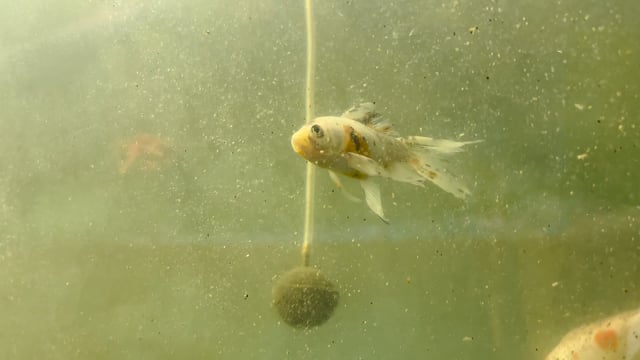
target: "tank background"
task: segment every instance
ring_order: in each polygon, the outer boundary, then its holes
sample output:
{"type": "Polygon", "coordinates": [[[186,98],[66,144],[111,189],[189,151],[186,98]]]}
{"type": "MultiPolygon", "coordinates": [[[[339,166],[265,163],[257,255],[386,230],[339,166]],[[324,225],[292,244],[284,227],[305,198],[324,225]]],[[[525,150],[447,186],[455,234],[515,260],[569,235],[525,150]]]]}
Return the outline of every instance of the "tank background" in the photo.
{"type": "Polygon", "coordinates": [[[540,359],[572,328],[638,306],[640,261],[638,125],[640,76],[638,47],[640,5],[633,2],[566,1],[550,5],[528,1],[472,3],[415,1],[316,4],[318,40],[317,114],[338,114],[357,101],[375,101],[401,134],[487,140],[455,158],[452,164],[475,193],[465,204],[439,190],[382,181],[383,202],[392,225],[383,224],[362,205],[347,201],[321,170],[318,174],[317,222],[312,261],[340,285],[342,302],[327,324],[310,332],[295,331],[280,322],[269,301],[274,278],[298,264],[303,214],[304,163],[291,150],[288,137],[303,123],[304,42],[303,5],[276,1],[212,2],[208,1],[103,3],[68,1],[58,2],[3,3],[0,15],[0,204],[0,315],[0,358],[48,358],[290,358],[294,359],[419,357],[448,358],[482,357],[540,359]],[[144,132],[171,138],[173,152],[159,171],[136,169],[120,175],[121,144],[144,132]]]}

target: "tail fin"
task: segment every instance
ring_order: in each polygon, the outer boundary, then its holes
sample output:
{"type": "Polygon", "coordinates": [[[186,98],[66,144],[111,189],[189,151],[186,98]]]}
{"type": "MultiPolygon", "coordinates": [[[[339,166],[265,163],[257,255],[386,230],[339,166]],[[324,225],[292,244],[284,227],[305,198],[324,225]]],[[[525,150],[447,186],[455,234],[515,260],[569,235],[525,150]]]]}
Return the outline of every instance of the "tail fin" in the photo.
{"type": "Polygon", "coordinates": [[[405,143],[409,145],[409,147],[422,147],[426,149],[434,151],[441,154],[450,154],[459,152],[463,151],[462,148],[463,146],[476,143],[482,142],[485,140],[479,140],[463,142],[459,142],[451,140],[441,139],[435,139],[428,137],[414,136],[410,136],[405,139],[405,143]]]}
{"type": "Polygon", "coordinates": [[[448,155],[463,151],[462,148],[466,145],[484,141],[482,140],[459,142],[449,140],[428,138],[428,137],[413,136],[405,139],[405,142],[411,151],[411,158],[409,162],[411,166],[422,178],[430,181],[442,189],[462,199],[471,194],[468,188],[457,178],[446,170],[441,159],[442,155],[448,155]]]}

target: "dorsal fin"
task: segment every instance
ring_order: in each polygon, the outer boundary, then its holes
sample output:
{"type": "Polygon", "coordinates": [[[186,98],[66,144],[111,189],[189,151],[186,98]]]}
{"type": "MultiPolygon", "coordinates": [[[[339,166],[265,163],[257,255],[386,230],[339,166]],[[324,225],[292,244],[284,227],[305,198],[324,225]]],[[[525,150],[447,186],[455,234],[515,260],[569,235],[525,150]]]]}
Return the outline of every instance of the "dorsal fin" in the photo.
{"type": "Polygon", "coordinates": [[[388,135],[396,135],[396,133],[393,129],[391,124],[387,119],[383,118],[381,114],[375,111],[375,104],[368,102],[370,103],[362,103],[352,107],[341,115],[342,117],[356,121],[388,135]]]}

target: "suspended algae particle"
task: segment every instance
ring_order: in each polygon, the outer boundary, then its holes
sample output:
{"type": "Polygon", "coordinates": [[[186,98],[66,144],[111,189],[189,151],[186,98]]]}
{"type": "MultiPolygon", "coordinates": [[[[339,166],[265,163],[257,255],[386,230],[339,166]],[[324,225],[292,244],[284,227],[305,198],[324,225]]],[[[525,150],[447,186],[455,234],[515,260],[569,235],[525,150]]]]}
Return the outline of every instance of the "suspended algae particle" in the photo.
{"type": "Polygon", "coordinates": [[[283,275],[276,284],[273,289],[273,303],[284,322],[293,327],[300,328],[307,328],[321,325],[328,320],[331,316],[338,303],[339,298],[339,294],[333,283],[328,280],[319,270],[309,267],[299,267],[291,270],[283,275]]]}

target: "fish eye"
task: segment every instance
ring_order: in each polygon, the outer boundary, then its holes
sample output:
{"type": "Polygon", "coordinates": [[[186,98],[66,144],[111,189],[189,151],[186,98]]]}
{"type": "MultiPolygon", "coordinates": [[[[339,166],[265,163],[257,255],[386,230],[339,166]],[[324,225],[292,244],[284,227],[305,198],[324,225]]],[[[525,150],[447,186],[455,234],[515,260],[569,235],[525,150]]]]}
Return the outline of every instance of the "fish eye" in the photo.
{"type": "Polygon", "coordinates": [[[311,126],[310,130],[312,134],[319,138],[323,137],[324,134],[322,128],[318,125],[316,124],[311,126]]]}

